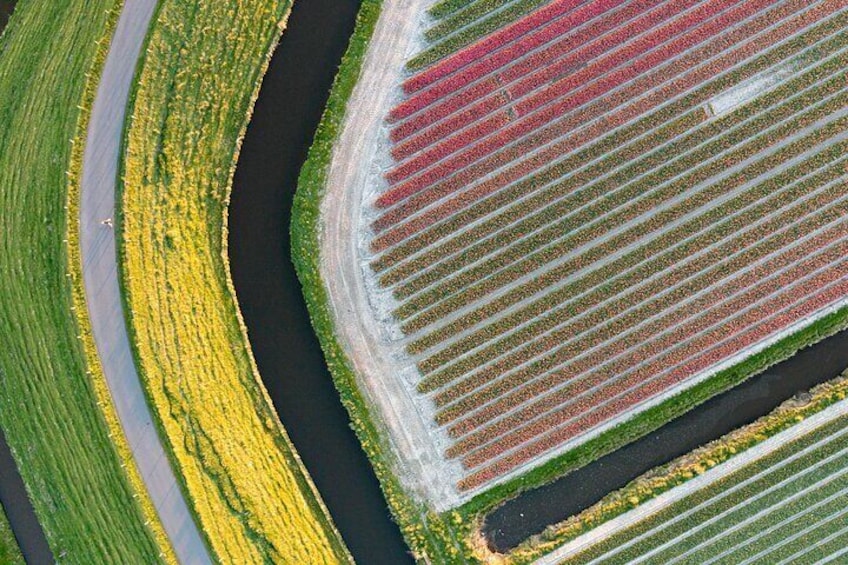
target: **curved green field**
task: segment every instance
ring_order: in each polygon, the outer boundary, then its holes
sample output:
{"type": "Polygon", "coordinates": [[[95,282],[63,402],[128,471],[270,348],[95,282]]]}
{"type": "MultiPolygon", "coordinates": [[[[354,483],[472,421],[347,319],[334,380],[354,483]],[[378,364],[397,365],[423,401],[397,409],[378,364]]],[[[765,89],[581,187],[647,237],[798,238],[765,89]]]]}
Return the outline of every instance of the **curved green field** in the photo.
{"type": "Polygon", "coordinates": [[[116,0],[89,3],[66,0],[32,0],[21,3],[0,42],[0,175],[0,209],[3,213],[0,237],[0,330],[3,340],[0,356],[0,420],[54,555],[69,563],[152,563],[160,560],[161,553],[132,489],[99,404],[104,399],[89,376],[72,307],[72,287],[69,275],[65,209],[72,148],[70,140],[76,136],[90,73],[97,74],[106,37],[121,4],[116,0]]]}

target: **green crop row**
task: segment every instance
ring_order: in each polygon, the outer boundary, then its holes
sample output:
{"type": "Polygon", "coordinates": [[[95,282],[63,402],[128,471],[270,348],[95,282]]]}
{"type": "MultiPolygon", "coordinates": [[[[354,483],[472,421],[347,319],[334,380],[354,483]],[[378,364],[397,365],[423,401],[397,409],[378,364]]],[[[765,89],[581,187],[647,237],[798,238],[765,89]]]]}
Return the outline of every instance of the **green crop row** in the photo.
{"type": "MultiPolygon", "coordinates": [[[[424,37],[428,42],[433,43],[440,40],[463,27],[467,26],[512,2],[512,0],[475,0],[439,23],[426,31],[424,37]]],[[[433,13],[434,8],[428,12],[433,13]]]]}
{"type": "Polygon", "coordinates": [[[692,528],[692,524],[698,524],[723,511],[746,506],[750,500],[771,486],[799,475],[823,459],[841,452],[844,448],[844,440],[840,440],[839,435],[848,423],[848,417],[841,417],[784,445],[780,448],[731,474],[673,504],[632,527],[610,537],[565,562],[570,563],[584,563],[602,556],[635,539],[635,544],[616,556],[616,560],[626,561],[656,546],[655,539],[648,537],[654,528],[662,527],[663,537],[669,538],[685,534],[692,528]],[[706,505],[683,520],[677,519],[680,515],[701,505],[706,505]],[[780,465],[793,456],[798,456],[789,463],[780,465]],[[812,447],[812,451],[803,454],[803,451],[812,447]]]}
{"type": "MultiPolygon", "coordinates": [[[[532,215],[526,215],[516,223],[481,241],[479,233],[458,236],[453,241],[467,245],[459,254],[428,269],[423,256],[404,265],[405,270],[425,272],[394,290],[396,298],[405,298],[436,282],[445,281],[449,276],[484,256],[500,251],[486,261],[487,268],[470,276],[461,275],[462,282],[467,286],[506,264],[500,259],[507,247],[520,240],[517,246],[525,250],[516,252],[521,256],[552,241],[568,231],[568,226],[584,224],[586,220],[563,218],[583,204],[587,204],[625,184],[639,175],[691,150],[715,136],[719,136],[758,113],[777,105],[779,109],[772,110],[783,115],[814,103],[844,87],[841,72],[848,61],[848,56],[836,57],[808,74],[788,82],[768,96],[764,96],[720,119],[710,121],[695,131],[688,131],[704,120],[705,114],[700,110],[685,115],[664,128],[610,154],[600,162],[558,186],[557,192],[561,199],[532,215]],[[625,168],[600,187],[601,193],[588,188],[599,184],[592,181],[607,171],[626,164],[625,168]],[[837,76],[804,91],[803,95],[787,100],[791,95],[825,79],[835,72],[837,76]],[[675,142],[642,157],[646,153],[671,139],[675,142]],[[545,230],[520,239],[545,226],[545,230]]],[[[394,313],[403,320],[444,294],[443,283],[402,306],[394,313]]],[[[498,216],[496,223],[503,227],[522,215],[523,204],[518,204],[507,213],[498,216]]],[[[445,251],[441,246],[437,249],[444,256],[445,251]]]]}
{"type": "MultiPolygon", "coordinates": [[[[555,259],[572,248],[586,244],[613,227],[647,212],[661,202],[689,192],[692,187],[771,146],[779,139],[791,136],[800,128],[809,124],[798,119],[783,124],[767,135],[760,136],[729,152],[724,158],[708,162],[677,179],[655,190],[650,199],[641,200],[608,218],[604,222],[570,234],[561,246],[543,249],[469,288],[447,299],[402,326],[407,334],[418,331],[452,312],[481,298],[494,290],[512,282],[555,259]]],[[[623,247],[633,243],[648,233],[662,229],[664,225],[709,202],[710,198],[719,196],[744,184],[748,178],[768,173],[774,162],[794,157],[808,149],[812,144],[838,134],[845,119],[839,119],[797,141],[783,147],[773,155],[745,167],[747,177],[735,176],[709,186],[702,191],[624,231],[512,291],[487,305],[488,317],[494,313],[493,305],[497,303],[513,304],[545,288],[551,284],[623,247]]],[[[441,342],[455,332],[452,324],[435,331],[409,344],[409,351],[422,351],[425,344],[441,342]]],[[[630,188],[637,195],[648,192],[659,183],[666,181],[667,177],[659,172],[648,176],[630,188]]],[[[839,107],[827,103],[806,113],[804,118],[816,116],[823,112],[833,111],[839,107]]],[[[473,316],[465,316],[463,330],[479,320],[473,316]]],[[[600,214],[617,201],[603,203],[600,214]]],[[[690,166],[698,162],[693,154],[690,166]]]]}
{"type": "Polygon", "coordinates": [[[407,70],[416,71],[424,68],[457,51],[482,37],[500,29],[551,0],[519,0],[504,9],[485,18],[490,9],[489,2],[482,1],[467,8],[469,15],[473,15],[473,19],[484,18],[479,22],[468,27],[439,43],[425,50],[408,61],[407,70]]]}
{"type": "MultiPolygon", "coordinates": [[[[476,204],[470,208],[404,241],[372,262],[371,267],[378,272],[383,271],[431,245],[439,243],[439,258],[456,251],[462,247],[461,242],[457,244],[445,239],[448,235],[465,230],[470,223],[490,215],[498,209],[547,184],[540,181],[557,179],[585,163],[612,151],[640,135],[654,130],[658,125],[677,118],[720,93],[772,66],[783,62],[804,67],[828,56],[833,52],[845,46],[848,32],[841,32],[812,49],[798,54],[821,38],[841,30],[848,20],[848,13],[823,22],[717,78],[706,82],[691,92],[656,111],[641,117],[635,122],[570,155],[532,178],[517,183],[476,204]]],[[[380,281],[384,286],[396,283],[410,275],[404,272],[399,276],[387,274],[380,281]]],[[[502,221],[493,218],[485,220],[486,230],[505,225],[502,221]]],[[[539,207],[546,202],[544,193],[535,198],[539,207]]],[[[491,231],[473,232],[483,236],[491,231]]]]}

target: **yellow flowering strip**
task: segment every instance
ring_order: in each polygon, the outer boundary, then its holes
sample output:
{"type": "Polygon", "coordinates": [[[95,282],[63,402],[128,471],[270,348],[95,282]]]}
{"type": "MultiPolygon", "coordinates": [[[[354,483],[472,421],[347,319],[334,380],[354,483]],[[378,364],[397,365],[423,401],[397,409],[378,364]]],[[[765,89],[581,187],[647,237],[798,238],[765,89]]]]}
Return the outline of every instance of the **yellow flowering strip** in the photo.
{"type": "Polygon", "coordinates": [[[187,2],[164,0],[150,31],[146,51],[138,76],[126,133],[121,228],[122,278],[136,357],[148,395],[190,503],[215,555],[223,562],[340,563],[351,559],[285,432],[259,379],[234,297],[226,256],[226,212],[232,176],[245,127],[271,53],[291,9],[289,0],[247,0],[237,3],[196,0],[187,2]]]}

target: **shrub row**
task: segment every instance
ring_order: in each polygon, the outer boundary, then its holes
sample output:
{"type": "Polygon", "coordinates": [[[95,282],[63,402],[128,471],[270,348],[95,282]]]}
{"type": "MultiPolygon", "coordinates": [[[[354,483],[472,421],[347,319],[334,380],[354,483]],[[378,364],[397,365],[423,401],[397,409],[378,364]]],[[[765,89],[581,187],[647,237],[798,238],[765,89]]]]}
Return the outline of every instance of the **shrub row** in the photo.
{"type": "MultiPolygon", "coordinates": [[[[653,387],[634,391],[611,403],[605,405],[578,423],[557,429],[461,480],[458,486],[461,490],[469,490],[488,482],[574,437],[621,413],[634,405],[655,394],[657,390],[667,389],[697,372],[712,366],[731,355],[752,345],[844,297],[848,289],[848,280],[844,278],[837,283],[809,296],[803,297],[788,293],[782,296],[783,301],[803,299],[794,306],[780,313],[767,321],[752,325],[751,329],[738,334],[720,346],[694,357],[684,365],[665,375],[660,383],[654,383],[653,387]]],[[[750,317],[754,318],[759,311],[754,309],[750,317]]]]}
{"type": "MultiPolygon", "coordinates": [[[[604,221],[574,231],[557,246],[542,249],[525,258],[515,257],[516,262],[507,268],[455,294],[451,285],[442,288],[448,298],[403,324],[401,329],[408,334],[418,332],[460,308],[464,307],[564,255],[573,248],[584,246],[615,228],[653,210],[658,204],[688,193],[692,186],[705,182],[776,144],[779,140],[791,137],[800,129],[838,109],[847,94],[843,94],[780,125],[764,134],[750,139],[743,127],[740,138],[732,134],[722,139],[712,154],[696,150],[688,161],[690,166],[717,153],[724,152],[722,159],[715,158],[683,175],[675,170],[673,179],[663,170],[647,175],[624,191],[602,201],[596,209],[596,218],[605,216],[609,210],[633,199],[633,203],[606,217],[604,221]]],[[[742,186],[748,179],[769,172],[776,162],[793,157],[805,151],[811,146],[838,134],[837,128],[844,127],[845,118],[841,118],[781,148],[777,152],[746,166],[742,174],[729,177],[650,217],[645,221],[586,251],[581,255],[511,292],[527,296],[546,288],[538,283],[554,272],[573,272],[637,241],[648,233],[661,229],[713,198],[742,186]]],[[[419,349],[420,345],[415,343],[410,350],[419,349]]]]}
{"type": "MultiPolygon", "coordinates": [[[[612,177],[606,186],[615,187],[630,181],[648,166],[652,168],[679,155],[740,123],[773,104],[782,101],[813,81],[817,82],[827,78],[827,73],[837,72],[837,76],[818,85],[795,103],[782,102],[783,112],[791,111],[807,102],[813,103],[837,91],[845,85],[841,72],[848,58],[820,66],[798,80],[791,81],[767,96],[763,96],[727,116],[708,123],[706,127],[686,133],[706,118],[705,113],[699,109],[640,139],[634,144],[609,153],[608,157],[558,185],[552,191],[539,193],[513,206],[507,211],[465,231],[452,238],[448,244],[441,245],[418,256],[383,276],[380,280],[394,283],[409,279],[394,290],[395,297],[406,298],[434,283],[443,281],[453,273],[489,254],[499,251],[546,225],[550,226],[544,231],[531,237],[543,244],[559,237],[569,225],[581,225],[582,221],[563,218],[578,207],[591,202],[602,194],[587,188],[603,183],[591,183],[606,172],[636,158],[672,139],[674,143],[630,165],[612,177]],[[440,262],[448,253],[463,252],[440,262]],[[537,213],[540,199],[546,207],[537,213]],[[550,225],[551,219],[560,221],[550,225]]],[[[468,283],[473,282],[473,278],[463,278],[468,283]]],[[[493,257],[491,263],[497,263],[497,257],[493,257]]]]}
{"type": "MultiPolygon", "coordinates": [[[[621,319],[617,324],[624,337],[591,355],[599,364],[581,363],[582,367],[591,366],[587,373],[577,369],[568,371],[569,377],[562,380],[564,387],[543,389],[538,394],[524,397],[517,395],[499,409],[483,409],[480,414],[450,429],[454,437],[473,431],[449,449],[450,456],[463,455],[486,443],[493,437],[505,434],[542,414],[558,409],[557,415],[563,415],[560,411],[575,404],[583,395],[593,393],[599,386],[608,387],[617,394],[624,390],[617,381],[654,352],[665,351],[695,337],[706,328],[729,322],[736,311],[721,303],[740,292],[743,297],[729,301],[743,309],[754,303],[743,298],[745,294],[760,296],[779,293],[783,288],[819,269],[823,269],[840,260],[847,249],[844,238],[845,234],[833,229],[821,237],[815,237],[805,243],[737,275],[731,274],[727,281],[686,304],[678,307],[671,300],[665,301],[654,310],[664,315],[641,327],[642,313],[621,319]],[[626,357],[633,365],[615,358],[631,350],[635,351],[626,357]],[[818,255],[814,255],[825,246],[833,244],[834,240],[842,240],[818,255]],[[509,412],[508,416],[487,425],[495,418],[509,412]],[[781,274],[763,283],[763,279],[776,273],[781,274]]],[[[597,344],[586,344],[582,351],[593,351],[597,344]]]]}
{"type": "MultiPolygon", "coordinates": [[[[763,70],[786,59],[824,35],[844,29],[848,16],[841,14],[772,49],[775,44],[827,14],[827,10],[818,11],[812,10],[799,16],[723,55],[709,65],[690,70],[684,75],[646,98],[628,106],[628,111],[620,112],[618,121],[611,116],[605,116],[612,129],[631,119],[639,115],[696,86],[695,90],[682,98],[664,106],[657,115],[645,118],[647,125],[659,123],[698,104],[763,70]],[[750,57],[754,59],[716,79],[716,75],[729,69],[750,57]]],[[[552,124],[459,174],[453,174],[468,165],[453,159],[394,187],[379,197],[375,204],[383,208],[395,205],[437,183],[430,191],[437,195],[424,195],[415,206],[406,203],[388,212],[392,219],[382,218],[375,223],[376,230],[383,229],[440,198],[465,186],[500,167],[565,134],[582,122],[564,119],[552,124]]],[[[444,216],[433,217],[438,210],[415,219],[412,225],[402,226],[375,239],[371,247],[376,251],[380,251],[410,236],[444,216]]],[[[833,38],[810,53],[800,56],[802,60],[824,55],[842,45],[839,38],[833,38]]],[[[740,34],[731,33],[724,41],[712,46],[720,52],[736,41],[749,38],[748,30],[742,28],[740,34]]],[[[570,148],[558,144],[544,152],[545,157],[536,156],[537,166],[557,157],[570,148]]],[[[638,95],[639,91],[628,88],[615,100],[621,104],[638,95]]],[[[656,73],[652,73],[635,82],[650,89],[656,86],[652,81],[656,73]]],[[[604,115],[610,110],[603,99],[596,107],[599,115],[604,115]]],[[[478,196],[492,192],[498,186],[488,186],[486,192],[475,191],[478,196]]],[[[697,62],[684,58],[679,65],[697,62]]],[[[830,12],[836,9],[832,3],[826,6],[830,12]]],[[[685,66],[680,66],[674,72],[687,70],[685,66]]],[[[393,257],[387,257],[386,262],[398,261],[393,257]]]]}

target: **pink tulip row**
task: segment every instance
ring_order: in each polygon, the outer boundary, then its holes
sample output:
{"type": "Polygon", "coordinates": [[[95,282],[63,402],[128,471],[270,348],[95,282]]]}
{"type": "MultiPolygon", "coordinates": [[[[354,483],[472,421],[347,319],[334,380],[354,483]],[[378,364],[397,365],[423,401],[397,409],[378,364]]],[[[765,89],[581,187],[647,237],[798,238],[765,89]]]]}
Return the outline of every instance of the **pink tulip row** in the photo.
{"type": "MultiPolygon", "coordinates": [[[[471,262],[536,229],[553,220],[563,222],[566,215],[604,195],[603,191],[611,185],[591,182],[614,168],[653,150],[660,145],[685,134],[707,119],[704,111],[695,111],[684,116],[636,142],[599,155],[608,157],[550,187],[532,192],[525,190],[514,196],[513,200],[523,192],[527,197],[513,204],[506,212],[488,217],[482,222],[441,242],[424,253],[381,275],[381,283],[385,286],[402,283],[393,290],[396,297],[402,299],[420,291],[433,282],[439,281],[471,262]],[[452,259],[439,263],[444,257],[463,251],[452,259]],[[522,221],[506,229],[502,228],[517,220],[522,221]],[[437,263],[437,268],[427,268],[437,263]]],[[[573,161],[578,163],[586,159],[588,151],[579,151],[568,157],[562,166],[530,178],[537,187],[554,182],[562,176],[557,174],[573,161]]],[[[605,143],[603,147],[592,147],[591,155],[608,149],[605,143]]],[[[514,191],[505,192],[502,198],[508,198],[514,191]]],[[[576,218],[568,224],[580,225],[576,218]]],[[[662,155],[671,158],[671,151],[662,155]]]]}
{"type": "MultiPolygon", "coordinates": [[[[657,184],[669,180],[670,173],[660,170],[645,177],[624,191],[606,199],[595,212],[600,217],[613,207],[621,208],[606,216],[604,222],[597,222],[572,232],[557,245],[541,249],[524,258],[520,253],[508,267],[458,292],[452,286],[460,283],[451,281],[440,287],[445,299],[402,324],[402,330],[409,335],[422,330],[460,308],[465,307],[561,257],[572,249],[587,245],[617,226],[646,214],[661,203],[687,193],[692,186],[706,181],[730,167],[736,165],[794,133],[802,122],[800,117],[783,124],[770,133],[750,139],[747,130],[731,133],[728,139],[719,140],[720,147],[736,147],[722,158],[714,160],[696,168],[684,176],[657,188],[647,197],[630,201],[657,184]]],[[[511,290],[509,294],[525,296],[544,289],[538,283],[556,273],[554,283],[573,271],[588,267],[620,249],[634,244],[650,233],[657,233],[673,222],[724,194],[741,186],[749,179],[769,172],[775,164],[798,155],[810,147],[838,134],[838,128],[843,126],[843,120],[838,120],[782,148],[776,154],[748,165],[742,174],[723,179],[721,183],[714,184],[661,212],[650,216],[645,220],[549,271],[545,275],[511,290]]],[[[823,117],[835,110],[830,107],[820,107],[807,112],[805,117],[823,117]]],[[[704,157],[697,151],[692,154],[691,165],[704,157]]],[[[486,263],[479,268],[484,270],[486,263]]]]}
{"type": "MultiPolygon", "coordinates": [[[[394,312],[399,319],[404,320],[420,312],[446,296],[454,295],[518,260],[522,260],[569,232],[571,238],[580,238],[574,231],[608,213],[613,208],[623,206],[651,189],[656,181],[687,172],[714,153],[716,149],[733,142],[719,138],[702,149],[659,170],[640,183],[635,176],[655,169],[667,161],[737,124],[794,92],[798,84],[790,82],[783,90],[721,120],[717,120],[688,136],[683,136],[668,150],[634,161],[630,151],[611,155],[608,166],[630,164],[605,181],[590,182],[600,174],[592,168],[572,177],[554,191],[559,200],[548,200],[540,211],[536,196],[542,196],[545,191],[513,206],[508,211],[466,231],[382,276],[383,285],[392,277],[414,277],[394,289],[395,298],[402,300],[426,288],[431,287],[405,303],[394,312]],[[464,251],[451,259],[439,262],[440,258],[460,250],[464,251]],[[470,265],[484,256],[489,256],[487,261],[470,265]],[[460,275],[449,276],[467,267],[460,275]],[[479,239],[492,234],[489,239],[479,239]]],[[[839,74],[820,86],[810,89],[804,96],[771,109],[745,129],[746,135],[756,135],[757,129],[762,129],[790,116],[807,101],[812,104],[842,88],[844,81],[839,74]]],[[[841,73],[841,65],[848,61],[833,60],[836,73],[841,73]]],[[[621,222],[611,220],[603,224],[610,228],[621,222]]],[[[838,109],[840,101],[836,100],[830,107],[838,109]]],[[[632,218],[636,210],[626,216],[632,218]]]]}
{"type": "MultiPolygon", "coordinates": [[[[819,211],[841,196],[838,187],[831,187],[805,202],[782,210],[755,228],[746,231],[745,222],[758,222],[775,210],[788,206],[795,195],[799,198],[818,187],[797,185],[796,189],[781,193],[779,199],[769,200],[671,250],[662,250],[662,245],[674,245],[678,242],[662,240],[652,243],[559,289],[504,319],[496,325],[483,328],[420,362],[421,370],[431,372],[475,348],[504,337],[428,378],[434,382],[428,389],[466,378],[434,396],[435,404],[442,406],[496,379],[501,375],[536,356],[558,347],[584,329],[594,327],[594,320],[605,321],[623,304],[632,302],[631,298],[648,298],[666,290],[671,281],[679,282],[698,275],[684,287],[695,292],[715,281],[714,273],[727,273],[730,268],[741,268],[796,241],[799,237],[835,219],[845,208],[845,204],[819,211]],[[469,373],[510,351],[496,363],[468,377],[469,373]],[[722,240],[715,248],[695,259],[686,258],[722,240]],[[590,313],[579,321],[554,329],[565,321],[586,312],[590,313]],[[589,292],[577,302],[566,307],[561,304],[585,292],[589,292]],[[615,303],[597,310],[595,305],[617,296],[615,303]],[[664,272],[663,276],[638,289],[633,287],[664,272]],[[746,250],[725,265],[720,264],[740,249],[746,250]],[[625,274],[621,271],[635,263],[639,267],[625,274]],[[797,217],[806,217],[801,223],[793,225],[797,217]],[[523,324],[518,331],[509,330],[523,324]],[[653,258],[639,265],[647,257],[653,258]]],[[[543,369],[535,366],[531,372],[543,369]]],[[[836,169],[826,174],[832,176],[836,169]]]]}
{"type": "Polygon", "coordinates": [[[474,62],[487,56],[531,32],[568,13],[581,4],[585,0],[557,0],[500,30],[481,39],[460,51],[406,80],[403,84],[404,93],[412,94],[450,75],[474,62]]]}
{"type": "MultiPolygon", "coordinates": [[[[444,408],[437,417],[442,423],[455,419],[487,402],[503,397],[509,391],[562,364],[583,351],[585,343],[576,341],[578,336],[591,330],[597,339],[604,340],[617,336],[609,327],[600,332],[596,329],[620,313],[623,305],[650,299],[675,286],[664,301],[675,299],[682,300],[731,275],[781,250],[824,225],[837,221],[847,205],[843,202],[807,218],[802,222],[782,231],[783,226],[771,220],[754,229],[726,241],[714,250],[695,260],[685,261],[641,289],[632,288],[648,277],[662,273],[668,260],[648,262],[634,274],[635,282],[629,286],[628,276],[600,288],[587,298],[567,308],[561,308],[532,323],[526,330],[523,340],[479,353],[486,360],[477,365],[462,364],[464,371],[441,371],[431,377],[441,379],[441,384],[454,383],[434,396],[435,404],[444,408]],[[728,259],[723,258],[741,249],[746,251],[728,259]],[[603,306],[597,304],[611,298],[617,299],[603,306]],[[572,319],[585,312],[589,314],[578,320],[572,319]],[[766,237],[762,242],[756,237],[766,237]]],[[[823,246],[835,236],[830,230],[812,239],[823,246]]],[[[633,311],[625,318],[637,323],[644,308],[633,311]]],[[[788,216],[794,211],[808,212],[794,208],[780,215],[784,223],[793,221],[788,216]]],[[[695,251],[700,251],[712,242],[708,242],[695,251]]],[[[827,196],[834,199],[832,190],[827,196]]],[[[511,335],[507,333],[506,340],[511,340],[511,335]]]]}
{"type": "MultiPolygon", "coordinates": [[[[741,297],[711,312],[723,300],[735,293],[743,292],[749,296],[763,296],[780,293],[787,286],[810,273],[842,260],[840,254],[848,249],[843,241],[811,259],[804,260],[805,255],[794,250],[785,256],[769,261],[769,266],[759,266],[731,280],[722,287],[713,290],[677,310],[672,302],[658,305],[658,312],[666,312],[664,316],[631,333],[626,339],[618,340],[592,356],[596,364],[589,362],[579,363],[580,369],[569,367],[568,376],[561,376],[557,380],[566,386],[562,388],[543,387],[538,380],[526,388],[535,394],[513,394],[509,400],[504,396],[499,401],[451,427],[451,435],[456,438],[466,436],[450,448],[449,457],[463,455],[485,444],[493,437],[504,436],[542,414],[550,413],[548,423],[552,427],[583,412],[585,407],[577,408],[591,398],[608,399],[640,384],[641,380],[619,379],[653,352],[664,351],[695,337],[705,328],[724,323],[739,310],[749,305],[750,301],[741,297]],[[773,268],[783,269],[787,270],[771,281],[760,283],[763,278],[774,273],[773,268]],[[635,347],[634,352],[623,358],[632,361],[630,365],[624,361],[609,361],[635,347]],[[496,417],[508,413],[506,417],[491,423],[496,417]]],[[[623,332],[630,331],[637,326],[623,324],[623,332]]],[[[584,352],[598,346],[594,343],[586,343],[584,352]]],[[[806,252],[816,252],[815,248],[807,245],[806,252]]],[[[845,235],[831,236],[832,240],[845,235]]]]}
{"type": "MultiPolygon", "coordinates": [[[[521,61],[501,58],[502,64],[494,68],[492,59],[485,59],[467,70],[446,80],[402,103],[396,110],[414,108],[422,111],[393,129],[391,137],[393,141],[399,141],[439,121],[460,109],[479,100],[506,85],[546,66],[556,64],[564,69],[580,67],[581,63],[600,54],[601,50],[589,51],[600,36],[618,26],[618,32],[602,39],[605,48],[611,49],[641,32],[635,29],[628,35],[631,26],[638,26],[641,21],[628,22],[663,0],[642,0],[631,2],[621,11],[609,12],[610,9],[621,3],[621,0],[604,0],[586,4],[559,22],[564,24],[573,19],[585,20],[584,15],[606,12],[605,16],[592,24],[568,33],[572,28],[552,26],[543,30],[547,40],[556,39],[552,44],[521,61]],[[421,103],[428,98],[439,103],[426,108],[421,103]],[[484,79],[461,91],[459,84],[467,84],[479,79],[484,79]],[[433,98],[434,90],[447,92],[445,97],[433,98]],[[455,88],[450,91],[443,90],[444,83],[450,83],[455,88]]],[[[534,40],[537,33],[513,45],[517,50],[524,43],[534,40]]],[[[698,0],[687,0],[679,4],[694,4],[698,0]]],[[[672,2],[664,5],[665,9],[678,3],[672,2]]],[[[649,22],[641,25],[652,27],[656,22],[649,22]]]]}
{"type": "Polygon", "coordinates": [[[528,461],[594,427],[626,411],[635,405],[658,394],[746,348],[843,298],[848,292],[848,280],[844,276],[839,282],[807,296],[794,292],[784,295],[781,302],[796,301],[795,305],[766,321],[752,326],[741,333],[738,327],[731,328],[737,332],[731,339],[701,354],[702,348],[694,348],[690,351],[691,357],[685,364],[666,374],[659,380],[637,389],[614,401],[601,406],[578,421],[561,428],[538,430],[541,438],[502,458],[496,462],[466,477],[458,485],[461,490],[473,489],[502,475],[528,461]]]}
{"type": "MultiPolygon", "coordinates": [[[[548,62],[558,55],[552,55],[567,40],[571,46],[581,45],[591,38],[607,31],[663,0],[603,0],[598,2],[586,3],[567,15],[526,35],[521,39],[497,51],[467,67],[463,71],[441,81],[405,100],[393,109],[389,115],[389,121],[394,122],[405,119],[436,102],[455,93],[488,75],[513,64],[530,52],[546,44],[551,44],[523,60],[534,60],[544,54],[548,62]],[[613,13],[608,12],[626,1],[624,9],[613,13]],[[591,25],[582,25],[591,20],[591,25]]],[[[416,130],[409,130],[413,121],[409,121],[392,130],[392,140],[397,141],[406,137],[416,130]]],[[[481,97],[492,90],[478,91],[481,97]]],[[[467,88],[461,94],[468,92],[467,88]]]]}
{"type": "MultiPolygon", "coordinates": [[[[733,16],[743,18],[753,12],[745,8],[774,0],[748,0],[743,7],[731,10],[722,16],[699,24],[705,17],[713,17],[739,0],[710,0],[681,18],[659,28],[647,35],[633,40],[606,56],[590,61],[577,72],[559,80],[548,72],[563,73],[567,69],[559,69],[557,64],[552,65],[525,87],[532,89],[554,80],[552,84],[535,95],[512,106],[517,118],[526,118],[528,123],[494,143],[481,141],[495,131],[494,123],[505,124],[494,116],[447,137],[422,132],[428,148],[396,166],[386,177],[390,184],[395,184],[466,148],[473,149],[479,142],[485,144],[489,153],[516,139],[516,131],[527,133],[541,127],[565,113],[583,105],[673,57],[682,51],[705,40],[736,22],[733,16]],[[610,73],[622,65],[627,65],[622,73],[610,73]],[[685,34],[676,41],[667,42],[680,34],[685,34]]],[[[510,91],[509,99],[516,98],[521,92],[514,94],[510,91]]],[[[398,154],[399,158],[404,159],[410,155],[398,154]]]]}
{"type": "MultiPolygon", "coordinates": [[[[438,330],[418,338],[407,347],[412,354],[417,355],[433,347],[466,329],[485,321],[526,296],[531,296],[554,285],[562,284],[578,267],[601,256],[595,253],[576,263],[552,270],[530,283],[525,284],[522,292],[506,294],[471,311],[455,321],[443,326],[438,330]]],[[[546,311],[549,305],[556,304],[565,289],[549,293],[542,299],[534,302],[501,321],[497,326],[486,326],[446,349],[435,355],[433,359],[427,359],[422,366],[423,370],[431,369],[431,364],[437,365],[477,346],[516,325],[523,324],[546,311]]],[[[633,250],[598,270],[599,276],[611,277],[620,270],[628,269],[644,259],[643,253],[650,256],[660,253],[666,245],[675,244],[692,233],[696,233],[704,227],[699,217],[669,232],[663,234],[662,238],[652,241],[633,250]]]]}
{"type": "MultiPolygon", "coordinates": [[[[701,43],[735,23],[727,17],[699,26],[690,27],[704,15],[698,13],[701,7],[705,10],[709,5],[705,4],[691,14],[655,30],[641,38],[631,39],[653,28],[692,5],[698,0],[688,0],[669,3],[644,15],[613,33],[583,45],[561,60],[541,62],[539,70],[513,84],[514,77],[507,73],[497,75],[498,83],[508,85],[499,90],[500,107],[531,93],[530,97],[513,105],[520,117],[526,115],[547,103],[571,93],[596,80],[601,81],[585,95],[577,100],[594,100],[630,80],[659,65],[697,43],[701,43]],[[660,49],[655,49],[670,35],[685,34],[671,44],[660,49]]],[[[443,139],[472,123],[471,117],[484,114],[484,107],[489,106],[489,97],[475,103],[480,98],[469,98],[443,109],[456,109],[472,102],[471,110],[452,116],[425,130],[419,132],[411,139],[396,147],[393,154],[399,162],[431,144],[432,140],[443,139]]],[[[412,121],[423,124],[433,111],[432,121],[447,117],[448,113],[440,114],[434,108],[412,121]]],[[[757,0],[750,4],[773,2],[776,0],[757,0]]],[[[724,5],[734,0],[721,0],[724,5]]]]}
{"type": "MultiPolygon", "coordinates": [[[[373,225],[379,231],[399,222],[413,213],[513,160],[521,158],[534,149],[553,140],[594,116],[609,112],[608,108],[655,87],[677,73],[685,71],[687,66],[701,62],[694,57],[710,57],[722,52],[734,43],[749,38],[750,25],[731,31],[724,41],[717,42],[689,55],[670,68],[665,68],[636,81],[613,101],[599,100],[588,113],[557,122],[524,140],[458,174],[451,176],[463,167],[463,159],[455,158],[398,185],[378,198],[376,205],[383,208],[393,206],[414,195],[431,187],[413,202],[408,202],[389,211],[373,225]]],[[[722,55],[710,65],[689,71],[660,90],[652,93],[648,100],[638,101],[620,113],[608,115],[609,129],[596,129],[598,135],[622,124],[621,119],[632,119],[634,109],[641,113],[690,88],[700,85],[698,91],[664,109],[664,113],[674,110],[680,111],[702,103],[712,96],[803,48],[815,37],[839,25],[839,20],[808,31],[777,49],[770,50],[719,80],[711,80],[717,74],[747,58],[752,57],[793,33],[814,22],[813,17],[826,17],[827,11],[823,9],[809,12],[782,23],[776,28],[722,55]]],[[[438,209],[414,220],[412,225],[403,226],[376,239],[372,247],[378,251],[393,245],[446,216],[438,209]]],[[[564,144],[560,143],[533,159],[537,168],[569,150],[569,139],[564,144]]],[[[490,193],[514,179],[516,175],[501,175],[498,183],[490,182],[475,191],[478,198],[490,193]]],[[[773,23],[768,16],[779,15],[772,11],[756,19],[763,26],[773,23]]],[[[833,4],[819,7],[834,10],[833,4]]],[[[465,202],[474,201],[466,197],[465,202]]]]}

